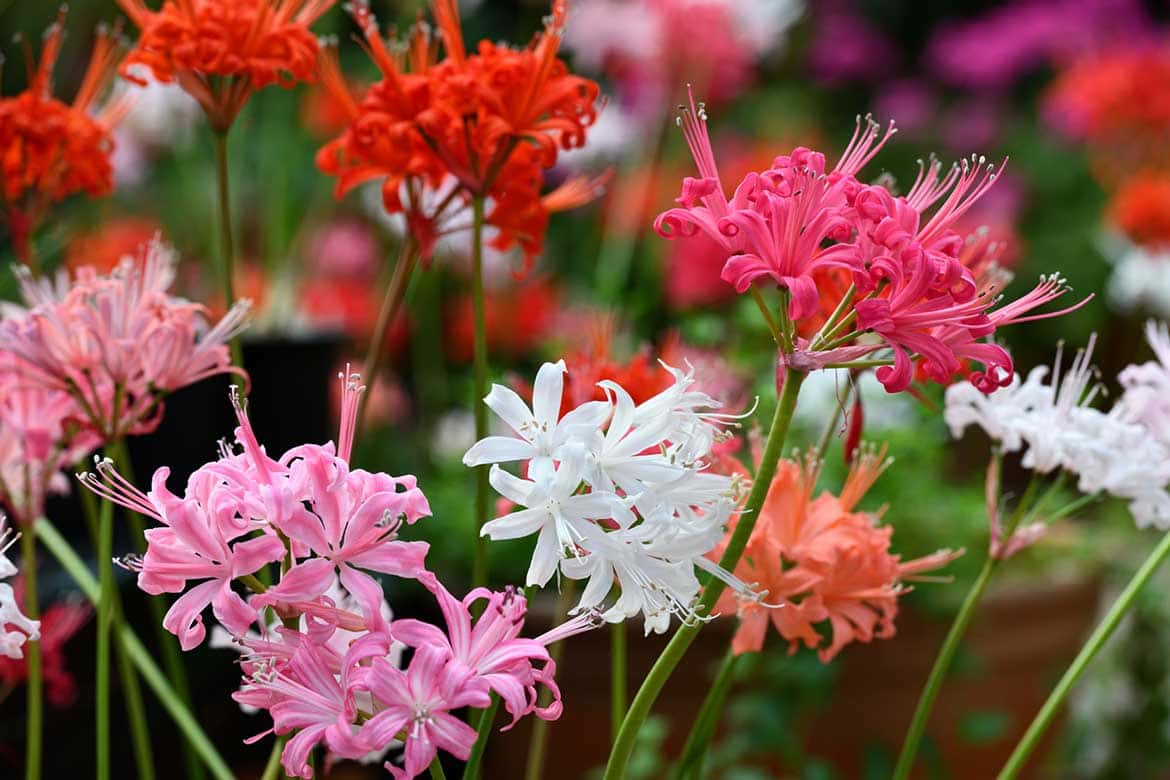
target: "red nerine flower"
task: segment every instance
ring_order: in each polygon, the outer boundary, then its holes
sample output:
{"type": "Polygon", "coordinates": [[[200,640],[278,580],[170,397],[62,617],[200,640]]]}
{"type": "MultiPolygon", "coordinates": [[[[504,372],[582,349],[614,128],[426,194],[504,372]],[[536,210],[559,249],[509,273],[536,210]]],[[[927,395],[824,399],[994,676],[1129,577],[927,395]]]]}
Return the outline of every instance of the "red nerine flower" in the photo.
{"type": "Polygon", "coordinates": [[[178,83],[202,105],[214,130],[227,130],[251,94],[274,83],[285,87],[314,79],[318,52],[318,41],[309,28],[337,0],[166,0],[158,11],[151,10],[143,0],[118,0],[119,5],[141,31],[140,39],[122,66],[123,75],[135,81],[143,80],[134,73],[135,66],[146,67],[157,81],[178,83]]]}
{"type": "MultiPolygon", "coordinates": [[[[47,700],[56,707],[64,708],[72,704],[76,696],[76,683],[66,664],[65,646],[90,618],[92,610],[80,600],[65,600],[51,604],[40,615],[40,645],[42,672],[47,700]]],[[[15,686],[28,679],[28,658],[13,659],[0,654],[0,682],[5,686],[15,686]]],[[[25,591],[23,576],[12,581],[17,602],[23,604],[25,591]]]]}
{"type": "Polygon", "coordinates": [[[52,72],[60,51],[65,13],[63,8],[56,22],[47,30],[39,62],[29,62],[31,77],[27,88],[16,96],[0,98],[0,186],[2,215],[17,253],[26,263],[31,260],[30,236],[51,204],[81,191],[93,198],[108,195],[114,186],[110,157],[114,146],[112,130],[128,109],[126,100],[113,100],[98,108],[98,102],[111,83],[121,52],[113,33],[100,28],[83,81],[70,105],[52,96],[52,72]]]}
{"type": "Polygon", "coordinates": [[[470,226],[469,205],[474,197],[486,198],[486,222],[499,229],[498,248],[522,247],[529,262],[541,250],[549,212],[585,203],[596,194],[598,182],[574,181],[554,193],[543,197],[544,171],[556,163],[558,150],[583,146],[586,129],[595,119],[599,89],[595,82],[571,74],[557,56],[566,10],[565,0],[556,0],[543,32],[523,50],[482,40],[474,53],[466,52],[455,1],[437,0],[431,4],[446,54],[441,61],[429,27],[417,24],[405,45],[393,47],[383,40],[367,4],[355,3],[350,8],[364,35],[366,49],[383,76],[360,97],[352,95],[333,54],[322,58],[322,80],[350,116],[346,131],[318,152],[318,168],[338,179],[337,196],[368,180],[382,179],[384,206],[391,213],[403,213],[424,260],[428,259],[439,236],[470,226]]]}

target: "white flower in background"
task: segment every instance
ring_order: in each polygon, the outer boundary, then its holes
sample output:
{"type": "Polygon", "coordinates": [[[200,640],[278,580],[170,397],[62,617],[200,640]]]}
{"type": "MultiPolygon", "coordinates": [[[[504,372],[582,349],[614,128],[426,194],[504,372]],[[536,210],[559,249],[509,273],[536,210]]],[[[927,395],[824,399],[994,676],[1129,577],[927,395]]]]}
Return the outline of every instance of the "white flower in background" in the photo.
{"type": "Polygon", "coordinates": [[[1127,367],[1121,372],[1118,378],[1124,392],[1117,405],[1125,419],[1140,423],[1152,431],[1164,445],[1170,446],[1170,331],[1165,323],[1151,321],[1146,324],[1146,338],[1154,353],[1157,360],[1127,367]]]}
{"type": "MultiPolygon", "coordinates": [[[[13,587],[6,583],[0,583],[0,655],[14,660],[23,658],[23,648],[27,641],[34,641],[40,638],[40,623],[25,616],[18,605],[13,587]]],[[[7,579],[17,574],[18,570],[7,556],[7,551],[19,537],[19,533],[14,532],[7,528],[7,519],[0,514],[0,579],[7,579]]]]}
{"type": "Polygon", "coordinates": [[[1109,413],[1090,406],[1099,393],[1090,359],[1096,337],[1092,337],[1086,349],[1078,352],[1065,376],[1060,376],[1060,350],[1047,384],[1048,368],[1036,367],[1022,383],[1017,376],[1010,385],[986,396],[966,381],[947,388],[944,418],[956,439],[970,424],[980,427],[1007,452],[1023,450],[1022,465],[1044,474],[1060,468],[1077,477],[1077,489],[1087,494],[1104,492],[1129,501],[1129,508],[1139,526],[1170,528],[1170,494],[1165,490],[1170,482],[1170,448],[1119,401],[1109,413]]]}
{"type": "Polygon", "coordinates": [[[490,436],[472,446],[463,460],[468,466],[492,463],[491,483],[501,495],[523,508],[486,523],[481,533],[493,539],[512,539],[538,534],[527,584],[545,585],[557,571],[568,578],[588,580],[576,611],[597,608],[605,602],[616,581],[621,595],[602,615],[612,623],[643,614],[646,633],[667,631],[672,614],[687,620],[700,589],[696,566],[717,576],[744,592],[747,587],[704,557],[720,542],[739,498],[734,479],[705,470],[712,446],[724,437],[721,427],[733,417],[716,412],[719,402],[694,387],[694,373],[663,365],[674,377],[674,385],[638,405],[624,388],[610,380],[599,383],[608,400],[586,402],[560,417],[565,364],[544,363],[536,379],[531,410],[513,391],[496,385],[484,401],[515,431],[517,438],[490,436]],[[522,462],[526,480],[503,470],[498,463],[522,462]]]}
{"type": "Polygon", "coordinates": [[[1170,317],[1170,249],[1152,249],[1131,245],[1121,250],[1108,253],[1115,267],[1107,285],[1107,299],[1116,309],[1123,312],[1148,311],[1162,317],[1170,317]]]}

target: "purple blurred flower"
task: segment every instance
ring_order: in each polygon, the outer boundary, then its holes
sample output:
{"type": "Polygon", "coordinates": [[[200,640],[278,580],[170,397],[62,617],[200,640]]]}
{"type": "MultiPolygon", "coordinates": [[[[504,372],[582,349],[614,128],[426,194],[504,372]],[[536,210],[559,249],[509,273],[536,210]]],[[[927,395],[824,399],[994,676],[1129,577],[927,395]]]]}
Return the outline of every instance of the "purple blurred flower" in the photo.
{"type": "Polygon", "coordinates": [[[921,132],[928,127],[937,108],[937,100],[930,87],[925,81],[917,78],[904,78],[891,81],[880,86],[872,101],[872,110],[875,116],[882,120],[889,119],[896,121],[899,131],[910,134],[921,132]]]}
{"type": "Polygon", "coordinates": [[[820,82],[832,85],[856,81],[872,83],[880,81],[893,71],[896,59],[896,50],[892,41],[853,7],[851,3],[840,0],[827,0],[817,5],[814,35],[809,52],[809,64],[814,77],[820,82]]]}
{"type": "Polygon", "coordinates": [[[1139,0],[1017,0],[974,19],[943,24],[935,32],[926,52],[926,64],[939,80],[952,85],[981,90],[1000,90],[1008,87],[1021,76],[1039,67],[1102,48],[1119,40],[1128,42],[1148,37],[1154,29],[1139,0]]]}

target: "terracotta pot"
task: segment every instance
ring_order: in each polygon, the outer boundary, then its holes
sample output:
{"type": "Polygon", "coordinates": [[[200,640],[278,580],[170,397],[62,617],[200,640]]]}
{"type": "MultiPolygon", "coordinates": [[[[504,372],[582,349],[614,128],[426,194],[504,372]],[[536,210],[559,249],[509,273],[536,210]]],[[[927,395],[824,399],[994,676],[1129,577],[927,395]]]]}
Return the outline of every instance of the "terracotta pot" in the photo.
{"type": "MultiPolygon", "coordinates": [[[[928,732],[952,780],[984,780],[994,777],[1091,627],[1100,588],[1096,580],[1082,579],[1052,584],[1006,587],[989,593],[971,625],[961,653],[969,662],[950,678],[940,694],[928,732]],[[973,715],[992,712],[1006,716],[1006,725],[997,738],[975,743],[963,738],[961,725],[973,715]]],[[[897,619],[898,635],[893,639],[848,647],[838,658],[839,674],[832,698],[809,721],[805,742],[809,754],[827,760],[843,779],[863,777],[862,756],[873,747],[895,756],[948,623],[904,609],[897,619]]],[[[610,743],[609,704],[609,633],[603,629],[570,639],[557,675],[566,707],[560,720],[549,725],[545,778],[578,779],[605,763],[610,743]]],[[[702,699],[714,667],[726,648],[734,622],[720,619],[703,630],[660,696],[654,711],[668,715],[672,729],[663,748],[669,756],[677,756],[702,699]]],[[[485,758],[485,778],[523,778],[531,724],[524,722],[512,731],[494,735],[485,758]]],[[[630,624],[630,696],[666,642],[664,637],[641,638],[636,624],[630,624]]],[[[796,768],[782,766],[776,756],[761,755],[751,762],[778,777],[797,776],[796,768]]],[[[1022,777],[1041,777],[1038,759],[1022,777]]],[[[782,652],[783,645],[770,636],[768,652],[782,652]]],[[[923,763],[915,777],[927,777],[923,763]]],[[[1044,744],[1036,755],[1041,757],[1050,745],[1044,744]]]]}

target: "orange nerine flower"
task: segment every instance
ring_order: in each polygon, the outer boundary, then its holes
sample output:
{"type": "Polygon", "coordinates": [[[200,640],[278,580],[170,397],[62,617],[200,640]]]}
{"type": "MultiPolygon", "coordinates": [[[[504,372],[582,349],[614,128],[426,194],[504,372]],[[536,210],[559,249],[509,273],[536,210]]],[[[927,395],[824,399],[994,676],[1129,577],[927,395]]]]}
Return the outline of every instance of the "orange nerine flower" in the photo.
{"type": "Polygon", "coordinates": [[[826,491],[814,499],[813,494],[819,471],[818,462],[781,460],[756,524],[734,575],[747,582],[757,583],[764,597],[749,601],[728,590],[715,607],[722,612],[737,609],[741,622],[732,643],[734,653],[759,652],[770,622],[795,651],[800,644],[817,649],[821,660],[828,663],[848,642],[892,637],[902,582],[943,565],[961,554],[943,550],[920,559],[905,561],[890,551],[892,527],[879,525],[879,516],[855,511],[855,507],[888,464],[883,450],[867,450],[857,459],[838,497],[826,491]]]}
{"type": "Polygon", "coordinates": [[[39,62],[29,61],[29,87],[14,97],[0,98],[0,163],[3,217],[18,255],[27,262],[31,256],[29,241],[32,232],[51,204],[81,191],[94,198],[110,194],[114,184],[110,158],[114,145],[111,128],[126,114],[127,102],[114,99],[98,109],[97,104],[110,85],[121,53],[113,33],[99,29],[88,68],[71,105],[52,96],[52,73],[60,50],[65,12],[63,8],[58,18],[46,34],[39,62]]]}
{"type": "Polygon", "coordinates": [[[140,81],[135,66],[147,68],[158,82],[177,82],[203,106],[214,129],[221,131],[228,129],[252,93],[274,83],[285,87],[314,78],[318,51],[318,41],[309,28],[337,0],[166,0],[158,11],[150,10],[143,0],[116,0],[141,32],[139,41],[123,65],[123,76],[140,81]]]}
{"type": "Polygon", "coordinates": [[[352,94],[332,54],[321,59],[321,78],[350,116],[347,130],[318,153],[317,164],[322,171],[337,178],[337,196],[368,180],[383,179],[383,202],[389,213],[405,212],[425,260],[438,236],[468,226],[467,207],[474,196],[487,200],[486,222],[499,228],[498,249],[520,245],[529,261],[541,250],[549,213],[582,204],[596,195],[598,182],[574,182],[561,191],[542,196],[545,170],[555,164],[559,150],[583,146],[586,130],[596,118],[597,83],[572,74],[557,56],[566,12],[565,0],[555,0],[544,30],[522,50],[482,40],[473,54],[465,49],[455,0],[434,0],[432,7],[446,56],[439,60],[439,47],[428,26],[419,23],[403,45],[387,45],[366,3],[354,3],[350,9],[364,36],[365,48],[383,77],[360,97],[352,94]]]}

